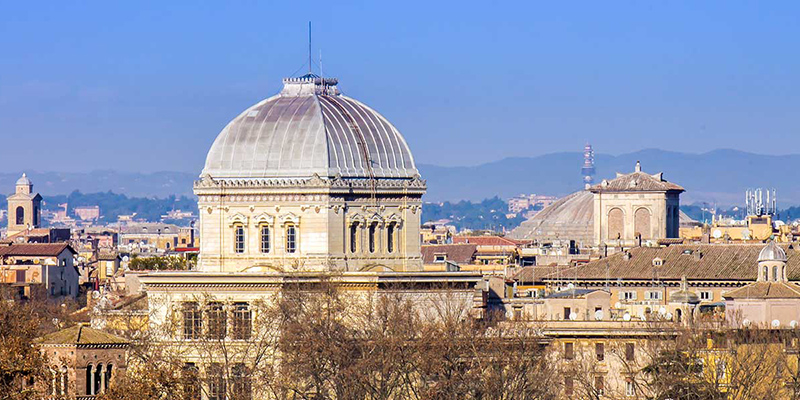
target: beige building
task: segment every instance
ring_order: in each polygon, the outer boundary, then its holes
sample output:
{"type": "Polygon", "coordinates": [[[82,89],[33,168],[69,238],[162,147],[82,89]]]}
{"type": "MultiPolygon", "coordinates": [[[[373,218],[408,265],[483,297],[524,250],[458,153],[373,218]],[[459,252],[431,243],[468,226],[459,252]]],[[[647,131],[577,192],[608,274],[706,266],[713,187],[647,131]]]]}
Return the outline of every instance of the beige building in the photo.
{"type": "Polygon", "coordinates": [[[656,241],[660,239],[679,237],[679,195],[684,191],[682,187],[664,180],[662,173],[652,175],[642,172],[640,163],[637,162],[634,172],[629,174],[620,174],[613,180],[604,180],[588,189],[594,194],[594,233],[595,243],[602,246],[630,247],[639,245],[647,241],[656,241]]]}
{"type": "Polygon", "coordinates": [[[8,219],[7,238],[22,233],[30,229],[39,228],[40,224],[41,205],[42,197],[37,193],[33,193],[33,184],[24,172],[22,176],[16,183],[15,193],[7,197],[8,209],[8,219]]]}
{"type": "Polygon", "coordinates": [[[616,178],[603,181],[583,191],[575,192],[556,201],[524,222],[510,233],[509,237],[513,239],[534,241],[541,247],[556,245],[560,243],[570,243],[570,257],[564,257],[566,261],[576,257],[580,258],[590,254],[603,254],[626,248],[672,240],[679,237],[681,224],[688,225],[694,221],[679,210],[679,196],[685,189],[665,180],[662,173],[652,175],[641,171],[641,165],[637,162],[634,172],[626,174],[618,173],[616,178]]]}
{"type": "Polygon", "coordinates": [[[339,93],[336,79],[307,76],[283,80],[284,88],[280,93],[247,109],[224,128],[212,145],[199,181],[194,186],[200,209],[200,239],[199,270],[206,272],[362,271],[422,271],[419,234],[422,195],[425,191],[425,182],[421,180],[410,151],[401,134],[382,116],[364,104],[339,93]]]}
{"type": "MultiPolygon", "coordinates": [[[[483,310],[483,293],[476,285],[483,278],[479,272],[444,271],[424,272],[420,242],[421,197],[426,190],[404,138],[386,119],[365,105],[338,92],[335,80],[310,75],[285,80],[282,92],[247,109],[226,126],[211,147],[201,176],[194,186],[200,209],[199,238],[201,243],[197,271],[149,272],[138,277],[147,297],[152,326],[165,326],[177,316],[179,329],[166,334],[165,340],[198,340],[209,335],[227,341],[251,337],[250,318],[256,316],[258,304],[269,303],[285,288],[316,289],[329,282],[353,296],[354,303],[387,293],[412,300],[425,316],[436,312],[436,302],[445,299],[479,315],[483,310]]],[[[202,373],[211,372],[209,364],[195,354],[186,354],[186,363],[195,363],[202,373]]]]}
{"type": "Polygon", "coordinates": [[[119,250],[132,253],[161,253],[172,250],[180,246],[179,241],[181,234],[181,228],[175,225],[159,223],[132,223],[121,227],[119,235],[119,250]]]}
{"type": "Polygon", "coordinates": [[[0,282],[13,288],[17,297],[22,298],[28,298],[34,296],[37,291],[44,291],[48,297],[77,297],[79,289],[79,273],[74,264],[74,257],[76,253],[69,244],[65,243],[42,244],[38,243],[26,243],[0,246],[0,282]]]}
{"type": "Polygon", "coordinates": [[[759,252],[758,264],[754,267],[757,271],[757,278],[755,282],[724,294],[726,302],[726,313],[728,322],[735,326],[758,326],[766,328],[796,328],[800,319],[800,286],[788,280],[787,266],[788,258],[786,252],[774,242],[771,242],[759,252]]]}

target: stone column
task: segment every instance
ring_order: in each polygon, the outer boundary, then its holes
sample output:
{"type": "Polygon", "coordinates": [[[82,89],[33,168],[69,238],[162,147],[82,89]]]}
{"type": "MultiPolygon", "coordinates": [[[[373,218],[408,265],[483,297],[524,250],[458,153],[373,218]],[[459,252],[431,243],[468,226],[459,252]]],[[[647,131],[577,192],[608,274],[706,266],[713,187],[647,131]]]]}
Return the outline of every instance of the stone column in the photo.
{"type": "Polygon", "coordinates": [[[100,393],[104,393],[106,386],[106,377],[105,373],[106,365],[101,363],[100,368],[100,393]]]}
{"type": "Polygon", "coordinates": [[[89,365],[88,367],[90,371],[90,378],[89,395],[94,395],[96,394],[95,389],[96,388],[95,383],[95,378],[96,366],[92,365],[89,365]]]}

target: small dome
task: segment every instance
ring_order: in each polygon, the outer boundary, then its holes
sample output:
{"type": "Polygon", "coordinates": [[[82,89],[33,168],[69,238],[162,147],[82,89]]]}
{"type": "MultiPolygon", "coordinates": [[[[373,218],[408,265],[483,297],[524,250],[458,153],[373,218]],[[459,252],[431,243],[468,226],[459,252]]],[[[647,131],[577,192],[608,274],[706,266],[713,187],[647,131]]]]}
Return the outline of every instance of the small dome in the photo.
{"type": "Polygon", "coordinates": [[[17,180],[16,185],[31,185],[32,183],[25,173],[23,173],[21,177],[17,180]]]}
{"type": "Polygon", "coordinates": [[[682,289],[671,294],[669,300],[674,303],[681,303],[696,304],[701,302],[697,294],[686,289],[682,289]]]}
{"type": "Polygon", "coordinates": [[[203,173],[218,179],[300,178],[313,176],[332,177],[339,175],[345,178],[412,178],[419,175],[411,153],[402,135],[387,119],[361,102],[343,95],[337,89],[338,80],[309,74],[301,77],[283,79],[284,87],[280,94],[257,103],[232,120],[219,134],[208,153],[203,173]]]}
{"type": "Polygon", "coordinates": [[[786,254],[784,250],[773,241],[765,246],[760,252],[758,258],[758,262],[767,261],[775,261],[786,262],[788,259],[786,254]]]}

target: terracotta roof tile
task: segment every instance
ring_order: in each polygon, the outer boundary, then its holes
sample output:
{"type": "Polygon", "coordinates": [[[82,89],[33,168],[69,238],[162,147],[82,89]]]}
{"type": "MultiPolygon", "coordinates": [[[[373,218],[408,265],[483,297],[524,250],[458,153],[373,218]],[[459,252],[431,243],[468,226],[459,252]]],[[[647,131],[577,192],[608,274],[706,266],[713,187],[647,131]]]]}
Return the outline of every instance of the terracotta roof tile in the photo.
{"type": "Polygon", "coordinates": [[[20,243],[0,247],[0,256],[56,256],[62,253],[66,249],[77,255],[77,253],[67,243],[20,243]]]}
{"type": "Polygon", "coordinates": [[[589,188],[590,192],[604,192],[609,191],[614,192],[623,191],[621,192],[640,191],[677,191],[682,192],[686,190],[678,185],[664,180],[661,174],[652,175],[642,172],[635,172],[627,174],[620,175],[616,178],[611,180],[606,180],[589,188]]]}
{"type": "Polygon", "coordinates": [[[456,236],[452,238],[454,244],[463,244],[467,243],[471,244],[475,244],[479,246],[518,246],[520,242],[499,236],[456,236]]]}
{"type": "Polygon", "coordinates": [[[440,245],[422,245],[421,248],[423,260],[423,263],[430,264],[434,262],[436,254],[445,254],[447,260],[458,264],[467,264],[471,263],[476,252],[477,245],[473,244],[444,244],[440,245]]]}
{"type": "Polygon", "coordinates": [[[37,343],[44,344],[74,344],[78,345],[89,344],[127,344],[128,341],[120,337],[91,328],[83,324],[78,324],[73,326],[47,335],[39,339],[37,343]]]}
{"type": "MultiPolygon", "coordinates": [[[[662,247],[640,247],[629,250],[630,259],[626,259],[623,253],[617,253],[603,259],[592,261],[581,266],[561,269],[561,278],[595,279],[604,279],[651,280],[655,278],[673,280],[679,280],[683,275],[692,280],[736,280],[755,281],[757,277],[757,257],[764,244],[687,244],[662,247]],[[662,266],[654,266],[652,261],[657,258],[662,260],[662,266]]],[[[787,277],[791,280],[800,280],[800,250],[787,250],[787,277]]],[[[551,272],[544,279],[556,279],[556,272],[551,272]]]]}
{"type": "Polygon", "coordinates": [[[783,299],[796,298],[800,298],[800,286],[793,283],[781,282],[755,282],[723,294],[726,299],[734,299],[738,298],[745,299],[757,299],[778,298],[783,299]]]}

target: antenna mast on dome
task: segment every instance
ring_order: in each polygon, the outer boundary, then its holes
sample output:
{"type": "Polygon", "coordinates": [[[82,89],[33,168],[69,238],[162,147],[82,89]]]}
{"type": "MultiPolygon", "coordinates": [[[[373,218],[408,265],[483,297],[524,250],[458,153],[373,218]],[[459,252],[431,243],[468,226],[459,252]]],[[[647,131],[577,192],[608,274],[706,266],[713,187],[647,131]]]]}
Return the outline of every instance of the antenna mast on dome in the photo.
{"type": "Polygon", "coordinates": [[[309,21],[308,26],[308,71],[310,75],[312,72],[312,23],[313,22],[309,21]]]}

